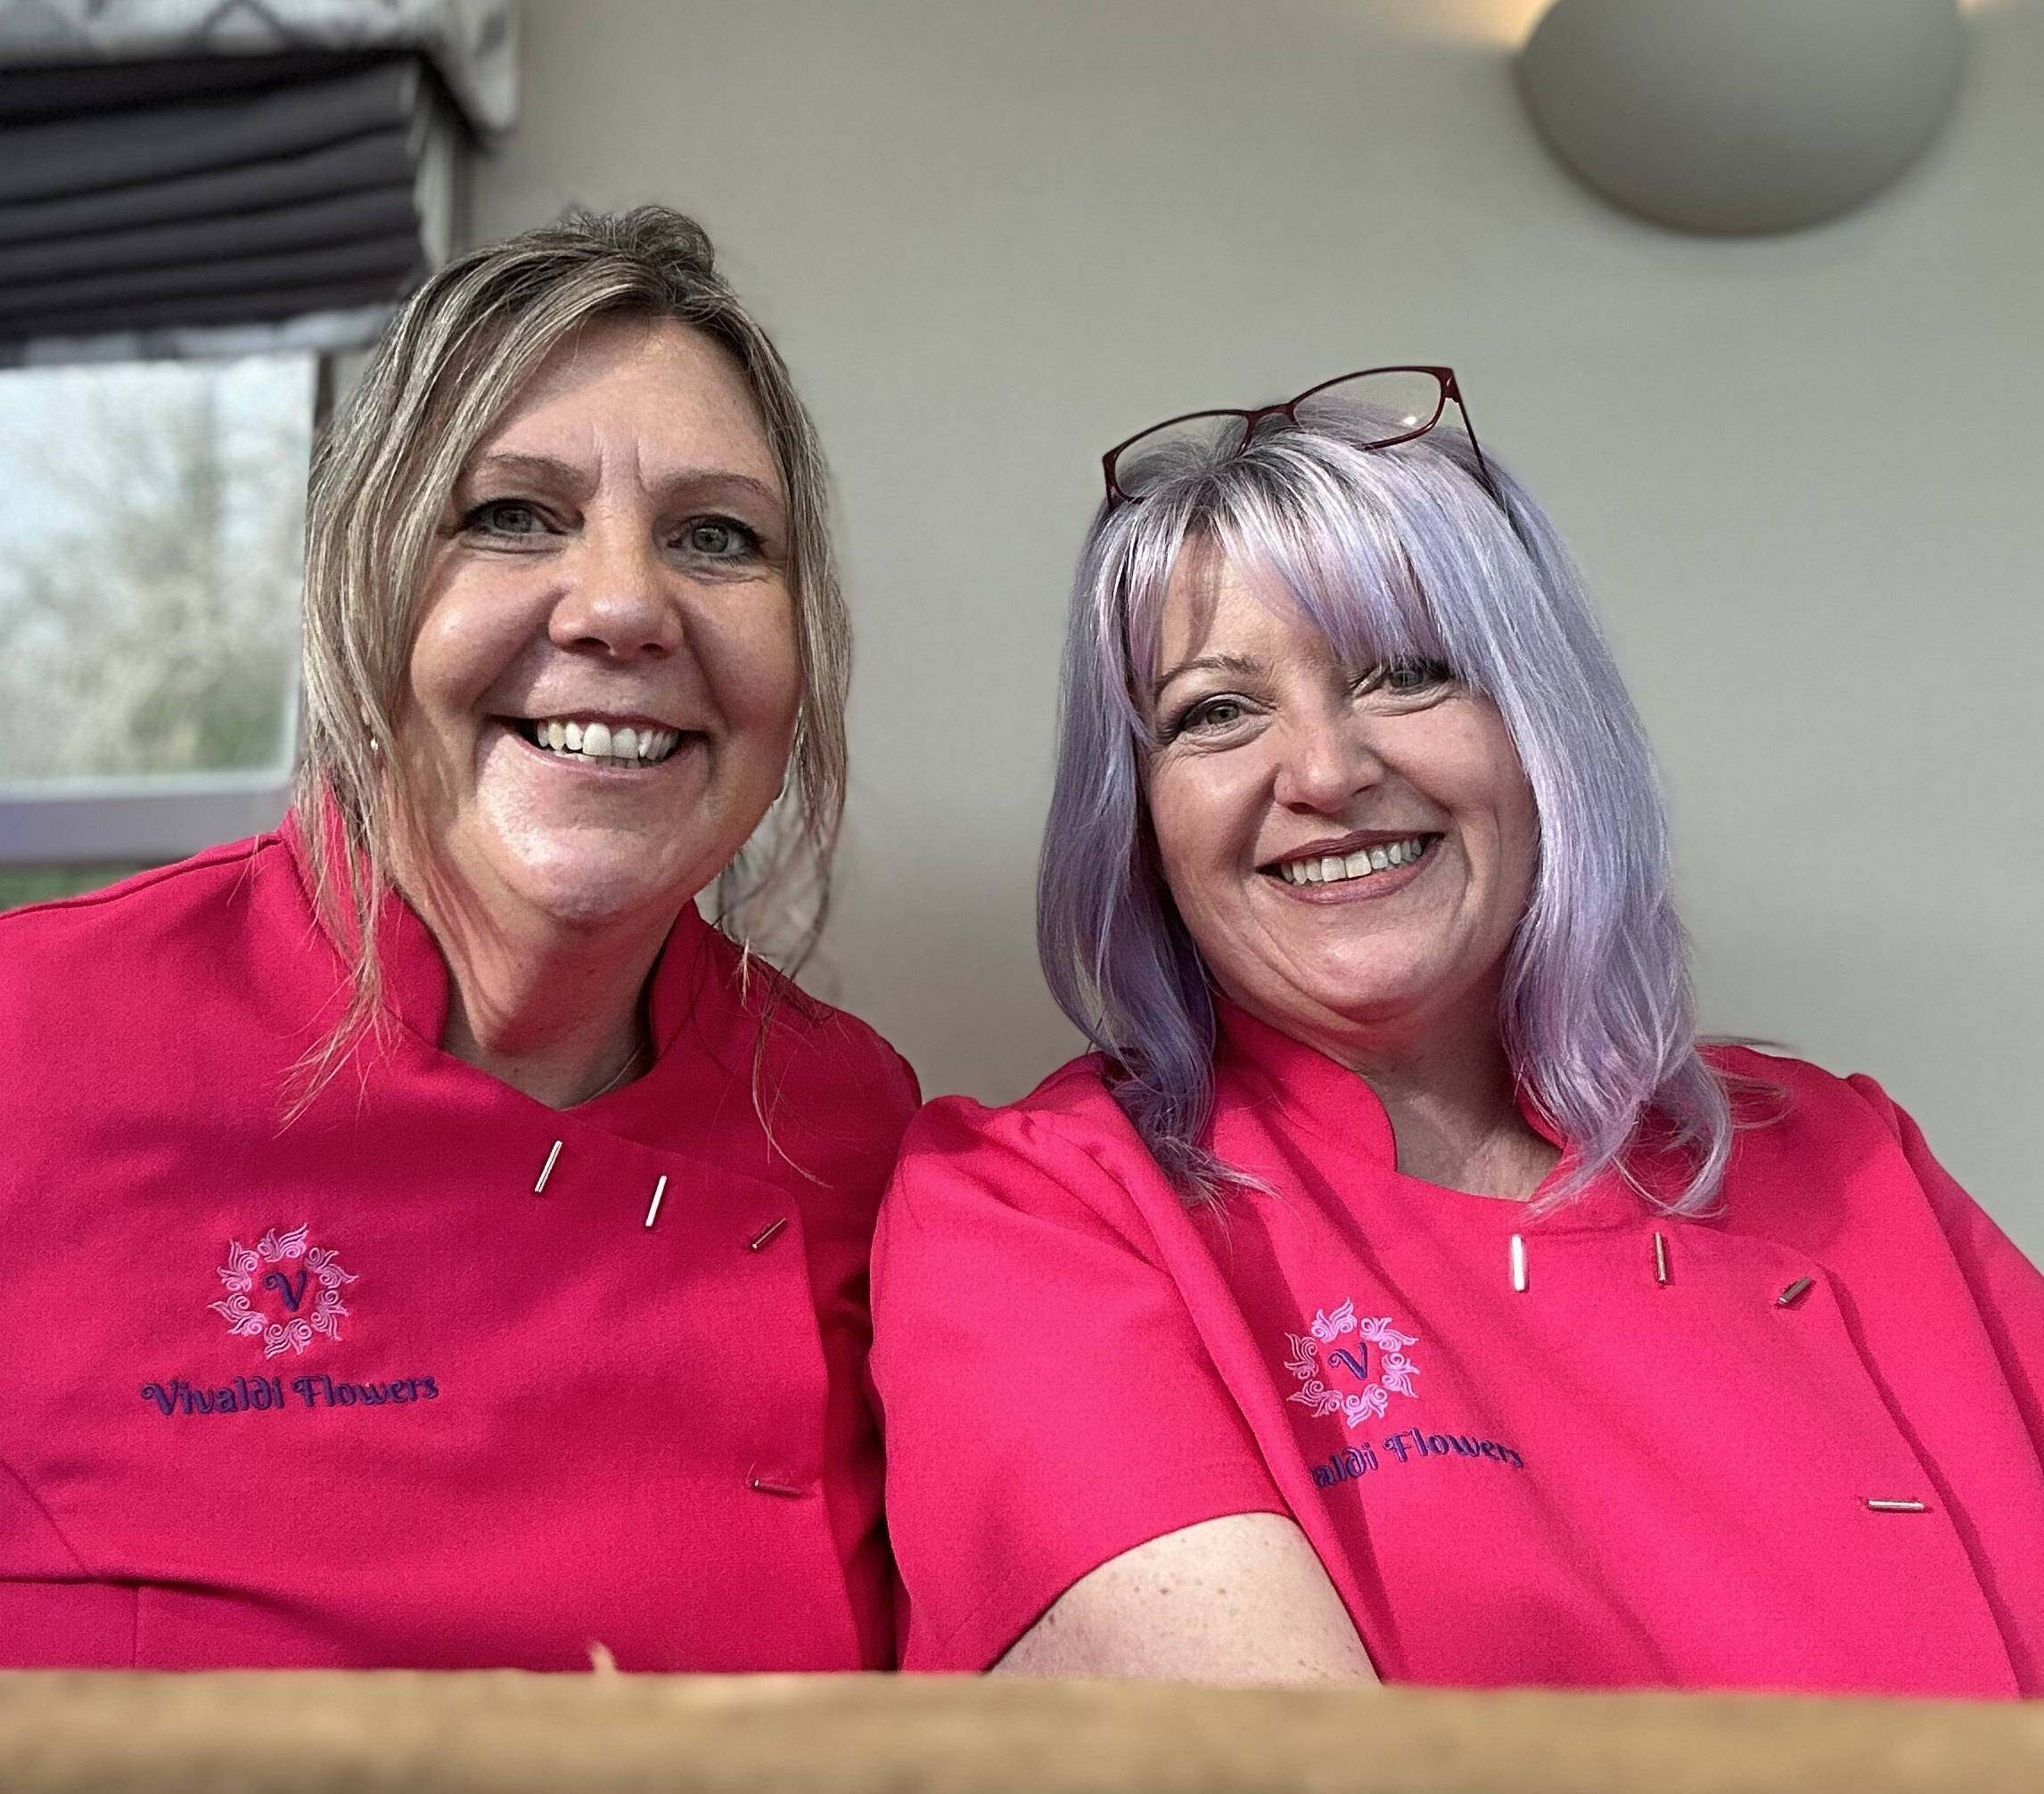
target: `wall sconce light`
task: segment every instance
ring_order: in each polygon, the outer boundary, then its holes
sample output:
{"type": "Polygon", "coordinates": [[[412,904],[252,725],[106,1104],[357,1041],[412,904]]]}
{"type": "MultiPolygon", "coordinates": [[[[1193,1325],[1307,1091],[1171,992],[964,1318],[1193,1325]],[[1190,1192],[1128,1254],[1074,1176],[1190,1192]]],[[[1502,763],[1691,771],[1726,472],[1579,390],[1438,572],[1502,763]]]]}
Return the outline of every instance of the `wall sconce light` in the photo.
{"type": "Polygon", "coordinates": [[[1517,58],[1518,86],[1535,122],[1559,160],[1608,201],[1655,221],[1704,233],[1753,233],[1806,226],[1845,211],[1888,185],[1924,151],[1951,109],[1964,48],[1958,0],[1556,0],[1517,58]]]}

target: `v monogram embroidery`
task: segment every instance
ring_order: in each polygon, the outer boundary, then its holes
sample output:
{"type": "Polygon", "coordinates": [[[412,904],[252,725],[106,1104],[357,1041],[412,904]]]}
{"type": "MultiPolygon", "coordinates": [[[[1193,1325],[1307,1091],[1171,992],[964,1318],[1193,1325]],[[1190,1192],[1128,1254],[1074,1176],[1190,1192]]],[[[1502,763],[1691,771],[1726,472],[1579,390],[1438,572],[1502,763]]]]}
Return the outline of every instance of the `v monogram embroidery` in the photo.
{"type": "Polygon", "coordinates": [[[310,1245],[305,1225],[285,1233],[271,1228],[252,1249],[230,1241],[227,1263],[217,1272],[228,1294],[207,1307],[221,1315],[233,1336],[260,1339],[265,1358],[286,1353],[303,1354],[318,1335],[336,1343],[341,1336],[341,1321],[351,1312],[341,1298],[341,1288],[357,1281],[341,1266],[333,1249],[310,1245]],[[257,1308],[259,1280],[260,1291],[275,1291],[282,1298],[281,1310],[257,1308]],[[314,1299],[310,1315],[300,1314],[309,1295],[314,1299]],[[295,1274],[281,1267],[303,1261],[295,1274]]]}
{"type": "Polygon", "coordinates": [[[291,1314],[297,1313],[302,1302],[310,1272],[301,1269],[294,1281],[282,1271],[272,1271],[262,1279],[263,1288],[278,1290],[291,1314]]]}

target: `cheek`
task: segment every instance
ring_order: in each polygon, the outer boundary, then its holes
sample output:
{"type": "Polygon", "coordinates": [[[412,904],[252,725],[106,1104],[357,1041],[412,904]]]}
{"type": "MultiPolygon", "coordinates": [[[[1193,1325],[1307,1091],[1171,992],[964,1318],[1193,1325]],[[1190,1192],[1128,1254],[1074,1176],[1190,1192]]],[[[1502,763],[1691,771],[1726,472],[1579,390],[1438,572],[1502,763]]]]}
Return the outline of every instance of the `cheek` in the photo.
{"type": "Polygon", "coordinates": [[[1496,861],[1486,881],[1501,911],[1508,912],[1514,928],[1532,894],[1539,848],[1539,823],[1535,797],[1501,719],[1492,716],[1465,748],[1458,792],[1449,801],[1476,823],[1475,838],[1496,861]]]}
{"type": "Polygon", "coordinates": [[[520,653],[533,627],[522,606],[503,593],[483,593],[473,583],[456,578],[429,591],[407,663],[407,681],[415,704],[431,717],[471,710],[520,653]]]}
{"type": "Polygon", "coordinates": [[[718,709],[734,731],[775,734],[791,729],[802,695],[803,682],[792,599],[784,591],[748,605],[711,610],[698,618],[691,627],[692,644],[718,709]]]}
{"type": "Polygon", "coordinates": [[[1239,885],[1239,872],[1252,856],[1261,808],[1255,782],[1219,758],[1199,760],[1165,760],[1153,769],[1148,781],[1147,796],[1161,869],[1183,913],[1208,908],[1226,900],[1227,891],[1239,885]]]}
{"type": "Polygon", "coordinates": [[[1503,832],[1507,879],[1515,893],[1517,912],[1521,914],[1531,899],[1537,877],[1539,855],[1540,831],[1537,806],[1531,786],[1522,779],[1507,808],[1503,832]]]}

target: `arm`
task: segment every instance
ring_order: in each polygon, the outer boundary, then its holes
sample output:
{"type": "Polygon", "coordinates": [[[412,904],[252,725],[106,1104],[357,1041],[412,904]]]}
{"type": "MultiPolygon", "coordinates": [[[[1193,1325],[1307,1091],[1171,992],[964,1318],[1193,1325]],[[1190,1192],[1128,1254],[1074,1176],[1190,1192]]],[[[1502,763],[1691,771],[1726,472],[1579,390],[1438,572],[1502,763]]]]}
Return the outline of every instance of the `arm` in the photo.
{"type": "Polygon", "coordinates": [[[1212,1520],[1155,1538],[1111,1560],[1075,1583],[995,1666],[995,1673],[1032,1676],[1194,1681],[1235,1685],[1375,1682],[1375,1674],[1337,1593],[1301,1529],[1290,1520],[1268,1513],[1244,1513],[1212,1520]]]}
{"type": "MultiPolygon", "coordinates": [[[[2040,1458],[2044,1460],[2044,1276],[1933,1157],[1915,1121],[1873,1086],[1939,1221],[1975,1302],[2016,1404],[2040,1458]]],[[[1857,1087],[1869,1081],[1854,1079],[1857,1087]]]]}
{"type": "MultiPolygon", "coordinates": [[[[889,1529],[907,1600],[904,1666],[914,1670],[986,1670],[1091,1572],[1163,1537],[1235,1515],[1290,1516],[1249,1426],[1203,1342],[1182,1293],[1143,1246],[1147,1231],[1120,1176],[1029,1115],[985,1111],[962,1099],[940,1099],[914,1125],[874,1240],[872,1374],[884,1415],[889,1529]]],[[[1178,1202],[1155,1172],[1159,1202],[1178,1202]]],[[[1010,1667],[1036,1667],[1024,1653],[1010,1667]]]]}

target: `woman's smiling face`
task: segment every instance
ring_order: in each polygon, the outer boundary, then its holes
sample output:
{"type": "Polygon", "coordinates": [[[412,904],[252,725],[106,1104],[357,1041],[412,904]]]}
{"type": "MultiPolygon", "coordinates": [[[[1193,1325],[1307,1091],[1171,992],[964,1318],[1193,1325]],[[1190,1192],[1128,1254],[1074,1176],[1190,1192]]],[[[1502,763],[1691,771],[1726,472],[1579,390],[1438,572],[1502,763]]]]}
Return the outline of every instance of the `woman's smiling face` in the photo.
{"type": "Polygon", "coordinates": [[[1377,668],[1346,667],[1326,638],[1282,602],[1267,602],[1214,553],[1189,545],[1166,594],[1152,704],[1156,744],[1147,771],[1147,796],[1163,873],[1180,913],[1222,992],[1258,1018],[1354,1066],[1383,1052],[1421,1050],[1442,1030],[1495,1011],[1505,959],[1531,892],[1539,845],[1535,802],[1498,710],[1433,663],[1411,659],[1377,668]]]}
{"type": "Polygon", "coordinates": [[[609,319],[588,325],[559,346],[497,422],[457,480],[428,563],[395,748],[406,776],[409,831],[425,881],[491,916],[521,909],[584,930],[676,911],[715,876],[750,836],[782,783],[802,691],[784,487],[744,374],[721,347],[671,321],[609,319]]]}

